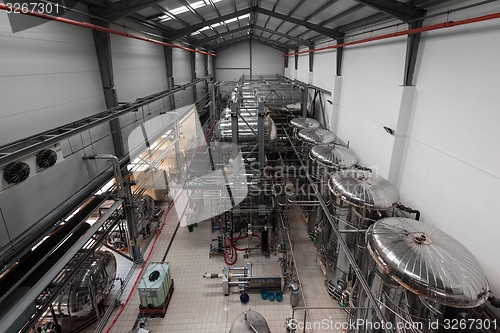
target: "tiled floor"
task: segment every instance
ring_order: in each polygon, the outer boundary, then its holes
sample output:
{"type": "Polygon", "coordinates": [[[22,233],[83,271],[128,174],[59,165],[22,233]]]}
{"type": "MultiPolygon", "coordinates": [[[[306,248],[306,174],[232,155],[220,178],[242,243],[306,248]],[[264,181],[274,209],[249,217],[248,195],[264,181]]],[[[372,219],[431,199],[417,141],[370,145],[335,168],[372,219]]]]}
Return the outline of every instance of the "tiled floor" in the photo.
{"type": "MultiPolygon", "coordinates": [[[[186,227],[178,229],[165,261],[170,262],[172,275],[175,282],[175,289],[171,302],[164,318],[148,318],[146,327],[151,333],[166,332],[229,332],[234,319],[241,313],[249,309],[259,312],[265,317],[273,333],[285,332],[285,320],[293,314],[287,290],[281,303],[262,300],[258,293],[250,293],[250,301],[246,304],[242,304],[239,299],[239,294],[236,289],[227,298],[223,295],[220,279],[203,279],[203,273],[220,273],[224,265],[222,258],[217,256],[208,257],[209,246],[212,235],[209,222],[201,223],[190,233],[186,227]]],[[[296,255],[296,262],[307,307],[339,308],[326,292],[324,285],[324,276],[316,260],[316,249],[307,234],[306,225],[299,207],[291,207],[289,214],[292,238],[296,255]]],[[[118,313],[118,309],[113,313],[103,332],[120,333],[127,333],[133,328],[138,316],[139,298],[136,290],[131,290],[134,281],[139,275],[140,268],[137,268],[121,299],[124,303],[129,293],[131,298],[110,330],[109,326],[118,313]]],[[[303,310],[298,310],[295,316],[299,322],[299,327],[307,326],[306,332],[338,332],[332,323],[342,322],[345,316],[341,310],[310,310],[305,324],[303,310]]],[[[166,223],[149,258],[149,262],[160,262],[163,257],[177,226],[176,214],[172,210],[166,219],[166,223]]],[[[272,255],[268,260],[257,254],[251,256],[248,261],[278,261],[277,257],[272,255]]],[[[240,257],[236,265],[243,266],[246,260],[240,257]]]]}

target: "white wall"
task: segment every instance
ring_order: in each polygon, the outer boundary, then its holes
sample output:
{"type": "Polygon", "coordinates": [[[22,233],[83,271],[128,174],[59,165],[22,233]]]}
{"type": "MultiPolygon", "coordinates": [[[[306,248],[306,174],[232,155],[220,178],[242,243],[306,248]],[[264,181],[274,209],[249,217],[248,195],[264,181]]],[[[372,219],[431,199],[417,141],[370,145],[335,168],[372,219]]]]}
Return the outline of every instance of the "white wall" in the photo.
{"type": "Polygon", "coordinates": [[[310,83],[321,88],[331,91],[333,79],[336,74],[336,51],[331,52],[320,52],[314,53],[313,60],[313,68],[312,79],[310,83]]]}
{"type": "MultiPolygon", "coordinates": [[[[436,226],[454,237],[466,246],[480,262],[496,296],[500,296],[500,273],[497,236],[500,231],[497,215],[494,210],[500,200],[500,140],[498,102],[500,64],[497,59],[500,52],[500,44],[494,41],[500,40],[499,19],[425,33],[422,36],[414,80],[414,87],[403,87],[406,37],[402,37],[345,48],[341,77],[334,77],[335,51],[320,52],[314,63],[313,84],[328,88],[328,80],[321,75],[328,69],[334,101],[331,127],[344,141],[348,141],[359,156],[362,164],[376,166],[381,176],[388,178],[398,187],[402,203],[420,210],[422,220],[436,226]],[[395,129],[396,135],[392,136],[384,132],[383,125],[395,129]]],[[[454,21],[500,11],[500,4],[495,3],[478,8],[450,14],[448,19],[454,21]]],[[[298,79],[304,80],[308,69],[307,61],[299,61],[298,79]]],[[[447,21],[445,16],[426,21],[424,25],[447,21]]],[[[293,58],[290,57],[287,75],[293,79],[293,58]]],[[[373,34],[383,34],[389,31],[381,31],[373,34]]]]}
{"type": "MultiPolygon", "coordinates": [[[[493,208],[498,206],[500,182],[500,140],[498,102],[500,64],[498,60],[500,44],[493,42],[500,39],[499,19],[475,24],[423,34],[415,80],[416,91],[409,135],[399,184],[401,196],[404,201],[421,208],[424,220],[441,228],[462,242],[480,261],[496,296],[500,296],[500,273],[497,235],[500,231],[500,225],[493,208]]],[[[500,11],[500,4],[493,5],[463,13],[450,13],[450,19],[454,21],[500,11]]],[[[433,21],[426,24],[438,23],[433,21]]]]}
{"type": "Polygon", "coordinates": [[[173,63],[173,67],[174,83],[177,85],[182,85],[191,82],[191,73],[190,52],[175,48],[172,51],[173,63]]]}
{"type": "MultiPolygon", "coordinates": [[[[312,83],[310,82],[309,81],[309,56],[306,52],[306,54],[302,54],[298,56],[298,68],[301,69],[297,72],[297,76],[295,78],[295,79],[308,83],[312,83]]],[[[293,65],[295,65],[295,59],[293,59],[293,65]]],[[[306,50],[304,49],[300,49],[300,51],[306,50]]]]}
{"type": "Polygon", "coordinates": [[[251,50],[252,48],[252,55],[250,58],[250,42],[246,41],[235,45],[226,49],[224,49],[217,53],[218,56],[215,58],[216,70],[216,81],[230,81],[239,79],[243,75],[249,78],[251,73],[255,79],[259,76],[275,76],[276,74],[283,75],[283,69],[284,65],[283,57],[283,53],[278,50],[272,48],[252,41],[251,50]]]}
{"type": "Polygon", "coordinates": [[[252,42],[252,74],[254,78],[261,76],[267,76],[284,75],[284,67],[283,52],[259,43],[252,42]]]}
{"type": "MultiPolygon", "coordinates": [[[[12,33],[6,11],[0,11],[0,83],[0,92],[2,103],[0,111],[0,146],[8,143],[67,123],[90,115],[105,109],[101,80],[91,30],[26,16],[19,16],[18,19],[30,22],[45,22],[37,27],[16,33],[12,33]]],[[[78,5],[77,9],[85,11],[85,6],[78,5]]],[[[76,19],[83,20],[80,15],[76,19]]]]}
{"type": "MultiPolygon", "coordinates": [[[[12,33],[7,16],[4,11],[0,11],[0,95],[3,104],[0,110],[0,145],[31,136],[91,115],[106,109],[98,64],[91,30],[21,15],[17,19],[29,22],[43,22],[43,24],[24,31],[12,33]]],[[[29,179],[0,192],[0,207],[10,234],[2,231],[0,238],[0,247],[9,242],[8,235],[13,239],[25,232],[29,227],[57,206],[66,200],[89,181],[98,172],[102,172],[107,165],[94,163],[89,170],[82,158],[83,154],[113,153],[109,125],[104,124],[61,142],[64,159],[52,167],[36,173],[33,169],[29,179]],[[99,140],[99,145],[91,144],[99,140]]],[[[82,16],[67,15],[70,18],[82,21],[82,16]]],[[[85,11],[86,7],[78,4],[77,10],[85,11]]]]}
{"type": "MultiPolygon", "coordinates": [[[[163,46],[134,39],[115,35],[111,35],[112,58],[115,84],[119,102],[129,102],[133,101],[137,98],[142,97],[167,89],[166,68],[165,54],[163,46]]],[[[121,31],[123,28],[111,24],[111,28],[121,31]]],[[[149,37],[138,32],[134,31],[133,33],[140,36],[149,37]]],[[[127,20],[127,26],[131,26],[127,20]]]]}

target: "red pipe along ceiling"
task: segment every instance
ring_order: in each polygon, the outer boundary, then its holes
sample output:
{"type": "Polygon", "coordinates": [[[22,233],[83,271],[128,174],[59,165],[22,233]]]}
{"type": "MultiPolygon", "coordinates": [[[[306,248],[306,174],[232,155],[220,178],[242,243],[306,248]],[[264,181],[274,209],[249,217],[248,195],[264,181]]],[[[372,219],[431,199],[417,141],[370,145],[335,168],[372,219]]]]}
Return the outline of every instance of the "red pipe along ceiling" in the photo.
{"type": "MultiPolygon", "coordinates": [[[[140,36],[131,34],[124,32],[104,27],[81,21],[77,21],[69,19],[36,12],[29,11],[25,12],[25,13],[21,11],[15,15],[22,14],[27,15],[68,24],[78,26],[85,28],[121,36],[135,39],[156,44],[168,47],[180,49],[191,52],[207,55],[213,56],[217,56],[216,54],[209,52],[193,49],[186,47],[169,43],[164,42],[140,36]]],[[[8,8],[4,3],[0,3],[0,10],[7,10],[8,8]]]]}
{"type": "Polygon", "coordinates": [[[456,22],[450,21],[443,23],[402,31],[368,38],[345,43],[330,46],[311,50],[306,50],[298,52],[283,55],[286,57],[303,54],[316,52],[326,50],[355,45],[369,42],[379,40],[391,38],[406,35],[414,34],[428,31],[435,30],[474,23],[479,22],[500,18],[500,13],[493,13],[495,14],[490,14],[473,18],[461,20],[456,22]]]}

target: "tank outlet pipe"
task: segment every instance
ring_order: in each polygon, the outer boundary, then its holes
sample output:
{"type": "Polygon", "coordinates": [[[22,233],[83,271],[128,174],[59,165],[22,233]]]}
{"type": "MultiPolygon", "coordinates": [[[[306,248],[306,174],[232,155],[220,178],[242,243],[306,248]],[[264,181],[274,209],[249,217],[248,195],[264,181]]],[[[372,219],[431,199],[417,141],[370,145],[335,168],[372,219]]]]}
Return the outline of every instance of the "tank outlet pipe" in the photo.
{"type": "Polygon", "coordinates": [[[400,204],[396,207],[399,209],[403,211],[407,212],[411,214],[416,214],[415,219],[418,220],[420,219],[420,211],[414,209],[410,207],[407,207],[401,204],[400,204]]]}
{"type": "Polygon", "coordinates": [[[118,157],[115,156],[110,154],[98,154],[96,155],[90,156],[86,156],[82,157],[84,160],[89,159],[89,160],[102,159],[106,160],[111,161],[113,168],[117,190],[118,197],[121,198],[125,198],[125,191],[123,187],[123,181],[121,173],[120,164],[118,157]]]}
{"type": "MultiPolygon", "coordinates": [[[[28,10],[26,11],[20,11],[16,13],[40,18],[67,24],[98,31],[130,38],[152,43],[172,48],[176,48],[195,53],[198,53],[211,56],[216,56],[216,54],[209,52],[198,50],[153,39],[116,30],[100,26],[86,22],[82,21],[77,21],[61,17],[46,14],[28,10]]],[[[12,6],[8,6],[4,3],[0,3],[0,10],[12,10],[12,6]]]]}

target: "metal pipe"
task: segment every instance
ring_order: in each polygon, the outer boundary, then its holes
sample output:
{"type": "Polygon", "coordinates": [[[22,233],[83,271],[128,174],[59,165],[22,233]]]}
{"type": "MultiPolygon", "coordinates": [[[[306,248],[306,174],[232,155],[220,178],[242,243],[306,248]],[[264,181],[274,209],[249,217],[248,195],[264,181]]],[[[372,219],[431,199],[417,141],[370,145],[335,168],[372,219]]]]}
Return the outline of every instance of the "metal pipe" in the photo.
{"type": "MultiPolygon", "coordinates": [[[[30,251],[32,246],[36,241],[36,239],[48,233],[51,228],[53,228],[55,221],[59,221],[76,209],[98,189],[108,182],[112,175],[112,170],[107,169],[102,173],[82,188],[71,197],[42,218],[18,239],[14,241],[15,242],[4,246],[0,251],[0,256],[2,259],[2,266],[3,266],[12,261],[17,257],[21,257],[30,251]]],[[[122,163],[128,162],[128,159],[122,159],[122,163]]]]}
{"type": "Polygon", "coordinates": [[[4,300],[8,295],[14,291],[15,287],[21,284],[35,269],[39,272],[43,272],[42,266],[48,258],[49,254],[82,222],[86,220],[90,214],[96,210],[105,200],[105,198],[99,197],[95,197],[86,205],[61,226],[57,229],[45,240],[33,250],[21,258],[16,265],[5,274],[0,280],[0,302],[4,300]]]}
{"type": "Polygon", "coordinates": [[[98,155],[88,156],[84,156],[81,158],[86,159],[102,159],[111,161],[113,168],[118,197],[121,198],[125,198],[125,192],[123,186],[123,179],[121,173],[120,163],[118,157],[115,156],[110,154],[96,154],[98,155]]]}
{"type": "Polygon", "coordinates": [[[172,147],[175,144],[179,141],[180,137],[178,137],[174,139],[169,145],[155,160],[155,161],[150,164],[146,169],[146,171],[149,171],[154,169],[156,165],[160,163],[161,161],[166,155],[172,147]]]}
{"type": "Polygon", "coordinates": [[[454,22],[455,21],[449,21],[442,23],[432,25],[419,28],[405,30],[393,33],[362,39],[355,41],[344,43],[334,45],[315,49],[285,54],[284,57],[288,57],[298,55],[317,52],[325,50],[334,49],[380,40],[407,35],[420,33],[430,31],[436,30],[474,23],[500,18],[500,13],[494,13],[490,14],[454,22]]]}
{"type": "MultiPolygon", "coordinates": [[[[196,53],[213,56],[217,56],[216,54],[199,50],[189,48],[182,46],[164,42],[153,39],[131,34],[108,28],[82,21],[77,21],[65,18],[32,11],[29,10],[25,12],[23,11],[16,12],[16,13],[45,19],[55,21],[80,27],[103,32],[116,35],[139,40],[156,44],[172,48],[180,49],[191,52],[196,53]]],[[[0,2],[0,9],[7,11],[13,8],[4,4],[0,2]]]]}

